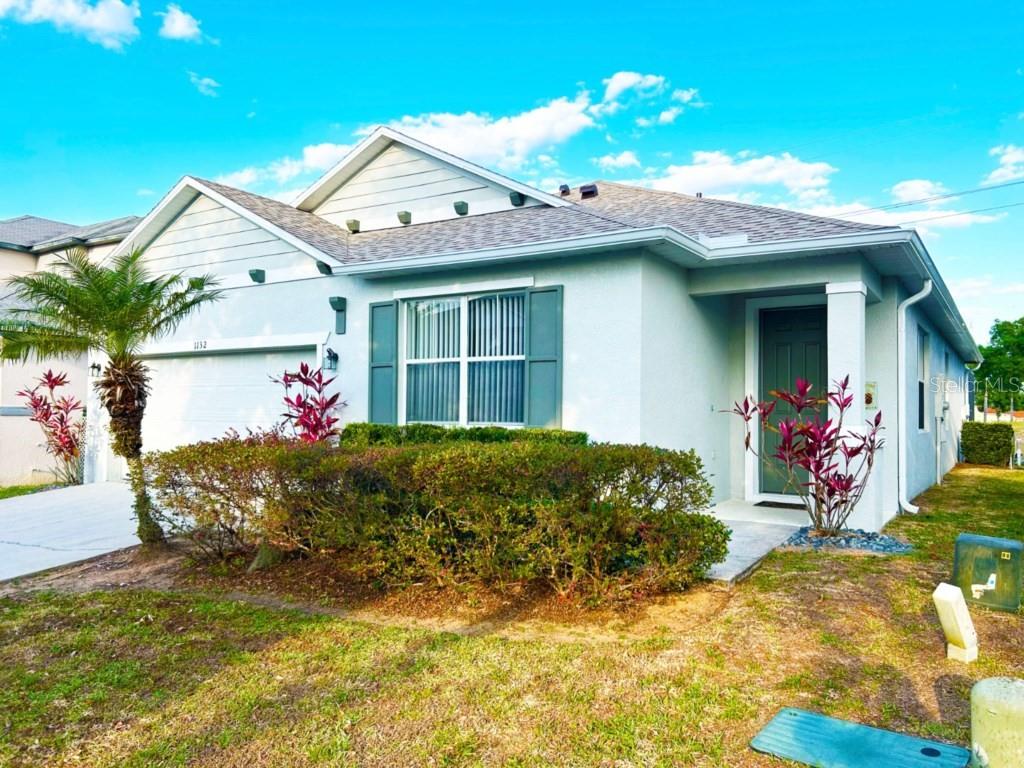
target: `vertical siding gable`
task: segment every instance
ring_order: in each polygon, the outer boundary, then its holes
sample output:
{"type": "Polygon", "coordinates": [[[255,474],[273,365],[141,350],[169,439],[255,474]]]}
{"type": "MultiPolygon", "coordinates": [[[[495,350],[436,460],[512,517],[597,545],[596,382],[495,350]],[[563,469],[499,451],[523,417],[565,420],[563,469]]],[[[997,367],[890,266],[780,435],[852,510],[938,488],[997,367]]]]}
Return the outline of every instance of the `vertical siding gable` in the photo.
{"type": "MultiPolygon", "coordinates": [[[[348,219],[358,219],[362,231],[402,226],[397,219],[397,211],[411,211],[413,224],[459,218],[452,205],[459,200],[469,203],[469,216],[512,209],[508,189],[414,149],[393,143],[364,166],[330,195],[314,212],[337,225],[345,228],[348,219]]],[[[527,198],[525,205],[541,205],[538,201],[527,198]]]]}

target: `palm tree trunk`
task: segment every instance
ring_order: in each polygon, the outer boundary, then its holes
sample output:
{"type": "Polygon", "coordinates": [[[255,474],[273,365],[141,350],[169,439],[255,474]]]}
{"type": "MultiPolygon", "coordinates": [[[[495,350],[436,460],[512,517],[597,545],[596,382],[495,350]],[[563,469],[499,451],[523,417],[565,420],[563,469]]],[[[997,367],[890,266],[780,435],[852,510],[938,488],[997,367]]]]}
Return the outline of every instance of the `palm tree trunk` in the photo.
{"type": "Polygon", "coordinates": [[[147,491],[141,458],[142,454],[142,422],[149,390],[148,368],[139,360],[131,357],[124,360],[110,360],[101,379],[95,383],[103,404],[110,416],[110,428],[113,452],[127,460],[131,487],[134,497],[134,511],[138,522],[137,535],[144,544],[161,543],[165,541],[164,531],[152,516],[152,502],[147,491]]]}

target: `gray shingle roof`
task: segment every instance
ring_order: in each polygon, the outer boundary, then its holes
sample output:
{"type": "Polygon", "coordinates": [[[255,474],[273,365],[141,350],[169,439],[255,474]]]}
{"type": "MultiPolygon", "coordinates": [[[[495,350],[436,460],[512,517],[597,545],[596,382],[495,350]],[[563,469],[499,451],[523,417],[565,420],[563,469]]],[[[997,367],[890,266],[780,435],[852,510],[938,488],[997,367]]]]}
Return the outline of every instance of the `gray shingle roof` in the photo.
{"type": "Polygon", "coordinates": [[[473,251],[488,248],[520,245],[655,226],[670,226],[695,239],[702,235],[712,237],[742,234],[752,243],[819,237],[885,229],[879,226],[806,215],[786,210],[683,195],[608,182],[598,182],[598,196],[583,200],[577,188],[566,197],[573,204],[565,207],[538,206],[352,234],[314,214],[256,194],[200,179],[201,183],[339,261],[348,264],[473,251]]]}
{"type": "Polygon", "coordinates": [[[115,241],[123,237],[134,228],[139,220],[137,216],[127,216],[84,226],[79,226],[33,216],[25,215],[0,222],[0,242],[12,244],[36,252],[40,252],[73,245],[102,241],[115,241]]]}
{"type": "Polygon", "coordinates": [[[29,215],[25,215],[0,221],[0,242],[25,247],[30,247],[43,240],[58,236],[76,228],[76,225],[29,215]]]}
{"type": "Polygon", "coordinates": [[[256,214],[273,225],[306,242],[328,255],[342,262],[349,260],[347,231],[314,214],[299,210],[285,203],[211,181],[196,178],[203,184],[256,214]]]}
{"type": "Polygon", "coordinates": [[[885,229],[889,227],[815,216],[777,208],[654,190],[607,181],[598,181],[598,196],[581,200],[579,189],[574,189],[567,198],[581,205],[584,209],[612,217],[629,226],[670,226],[695,239],[702,235],[712,237],[745,234],[750,243],[822,237],[885,229]]]}
{"type": "Polygon", "coordinates": [[[40,251],[72,245],[106,241],[116,241],[121,239],[133,229],[140,219],[136,216],[126,216],[81,227],[75,227],[56,236],[36,242],[33,246],[33,251],[40,251]]]}
{"type": "Polygon", "coordinates": [[[576,206],[557,208],[545,206],[535,206],[513,210],[395,228],[368,231],[349,236],[351,262],[362,262],[528,244],[558,239],[624,230],[623,224],[589,214],[576,206]]]}

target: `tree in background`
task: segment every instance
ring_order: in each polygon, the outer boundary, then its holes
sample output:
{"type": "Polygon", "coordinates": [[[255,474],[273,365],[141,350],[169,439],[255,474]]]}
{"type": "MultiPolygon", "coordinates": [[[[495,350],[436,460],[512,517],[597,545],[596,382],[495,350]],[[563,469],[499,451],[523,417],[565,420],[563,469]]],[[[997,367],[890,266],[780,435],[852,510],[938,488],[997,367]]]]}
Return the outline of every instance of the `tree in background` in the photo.
{"type": "Polygon", "coordinates": [[[1000,413],[1010,412],[1011,404],[1017,409],[1024,408],[1024,318],[1012,321],[996,321],[990,332],[990,344],[980,348],[985,360],[975,373],[977,405],[982,408],[987,393],[989,407],[994,408],[1000,413]]]}
{"type": "Polygon", "coordinates": [[[145,266],[142,248],[123,253],[102,264],[93,263],[81,247],[68,252],[58,260],[53,270],[16,277],[9,281],[14,295],[25,308],[13,310],[12,319],[0,320],[0,359],[20,361],[58,357],[79,358],[94,350],[108,358],[100,378],[94,383],[103,407],[109,412],[113,451],[128,461],[140,540],[147,544],[164,540],[163,531],[153,518],[140,462],[142,451],[142,423],[149,391],[149,370],[139,357],[144,344],[167,335],[204,304],[221,297],[211,276],[187,278],[180,274],[152,276],[145,266]]]}

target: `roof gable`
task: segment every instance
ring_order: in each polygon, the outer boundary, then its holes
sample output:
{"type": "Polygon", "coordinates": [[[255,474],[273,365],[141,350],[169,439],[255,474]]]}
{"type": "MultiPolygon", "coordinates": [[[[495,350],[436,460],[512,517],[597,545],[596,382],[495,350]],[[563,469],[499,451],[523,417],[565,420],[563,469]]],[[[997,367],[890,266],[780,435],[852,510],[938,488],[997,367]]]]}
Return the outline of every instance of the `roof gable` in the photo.
{"type": "Polygon", "coordinates": [[[213,182],[186,176],[126,235],[113,253],[118,254],[135,247],[146,248],[167,228],[200,196],[205,196],[318,261],[329,263],[344,262],[348,252],[347,232],[314,214],[298,210],[287,204],[213,182]]]}
{"type": "Polygon", "coordinates": [[[565,201],[425,144],[386,127],[379,127],[295,201],[297,208],[315,213],[343,227],[348,219],[359,219],[361,231],[404,226],[397,218],[398,211],[409,211],[415,224],[503,211],[531,205],[566,206],[565,201]],[[468,214],[460,214],[453,208],[456,201],[468,202],[468,214]],[[521,206],[514,205],[510,198],[510,192],[522,198],[521,206]]]}

